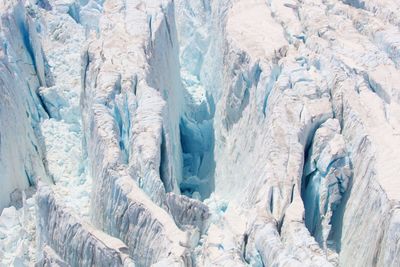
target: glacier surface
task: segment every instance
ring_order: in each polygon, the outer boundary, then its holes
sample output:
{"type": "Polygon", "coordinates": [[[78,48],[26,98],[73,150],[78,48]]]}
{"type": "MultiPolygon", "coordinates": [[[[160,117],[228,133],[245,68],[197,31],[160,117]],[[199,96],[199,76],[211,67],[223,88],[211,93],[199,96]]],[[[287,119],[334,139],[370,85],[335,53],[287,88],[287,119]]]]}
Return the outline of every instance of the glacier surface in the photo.
{"type": "Polygon", "coordinates": [[[343,266],[400,266],[400,98],[400,3],[395,0],[26,0],[0,0],[0,244],[0,266],[343,266]]]}

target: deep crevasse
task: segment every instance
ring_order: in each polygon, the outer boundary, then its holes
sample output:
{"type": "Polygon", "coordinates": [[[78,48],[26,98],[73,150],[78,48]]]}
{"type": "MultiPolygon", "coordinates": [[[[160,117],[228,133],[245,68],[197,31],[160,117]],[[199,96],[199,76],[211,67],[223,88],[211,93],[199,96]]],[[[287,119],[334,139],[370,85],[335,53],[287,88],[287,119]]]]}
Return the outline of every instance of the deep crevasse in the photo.
{"type": "Polygon", "coordinates": [[[215,111],[214,97],[208,88],[205,87],[201,74],[208,66],[204,63],[207,50],[209,49],[212,37],[210,36],[211,20],[212,16],[211,3],[194,1],[177,1],[177,15],[178,37],[180,41],[180,57],[181,69],[180,73],[184,89],[185,102],[184,111],[180,123],[180,140],[182,148],[183,158],[183,179],[180,185],[181,192],[193,198],[202,199],[208,198],[213,191],[215,186],[214,177],[215,161],[214,156],[214,132],[213,119],[215,111]]]}

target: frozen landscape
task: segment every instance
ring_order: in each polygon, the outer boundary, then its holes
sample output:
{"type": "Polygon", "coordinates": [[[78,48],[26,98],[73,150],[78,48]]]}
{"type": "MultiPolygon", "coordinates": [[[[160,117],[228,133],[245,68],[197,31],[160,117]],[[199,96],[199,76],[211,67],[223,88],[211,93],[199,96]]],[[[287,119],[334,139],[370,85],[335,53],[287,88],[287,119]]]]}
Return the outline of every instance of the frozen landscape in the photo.
{"type": "Polygon", "coordinates": [[[0,267],[111,266],[147,267],[182,266],[194,267],[331,266],[358,267],[379,266],[400,267],[400,2],[396,0],[0,0],[0,267]]]}

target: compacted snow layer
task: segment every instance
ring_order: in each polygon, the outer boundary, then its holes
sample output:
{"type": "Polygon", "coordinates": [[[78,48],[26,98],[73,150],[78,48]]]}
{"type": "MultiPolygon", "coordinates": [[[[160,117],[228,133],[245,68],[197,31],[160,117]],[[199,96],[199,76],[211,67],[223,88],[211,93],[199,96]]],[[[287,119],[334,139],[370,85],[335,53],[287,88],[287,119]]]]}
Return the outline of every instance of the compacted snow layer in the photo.
{"type": "Polygon", "coordinates": [[[400,185],[399,174],[400,87],[400,19],[398,15],[400,4],[393,0],[301,0],[222,0],[218,1],[176,0],[48,0],[14,1],[2,0],[0,4],[0,179],[2,186],[0,208],[4,208],[0,220],[0,266],[254,266],[400,266],[400,185]]]}

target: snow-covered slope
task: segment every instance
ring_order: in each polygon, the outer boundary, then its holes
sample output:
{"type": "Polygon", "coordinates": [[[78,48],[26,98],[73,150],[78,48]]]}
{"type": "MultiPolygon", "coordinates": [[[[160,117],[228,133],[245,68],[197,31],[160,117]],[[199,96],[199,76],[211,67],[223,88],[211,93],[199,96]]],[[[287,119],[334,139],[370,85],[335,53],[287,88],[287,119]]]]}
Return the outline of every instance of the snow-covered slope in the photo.
{"type": "Polygon", "coordinates": [[[379,1],[311,0],[217,0],[2,0],[0,4],[0,94],[0,180],[2,186],[0,200],[0,266],[176,266],[400,266],[400,136],[400,32],[399,2],[392,0],[379,1]]]}

